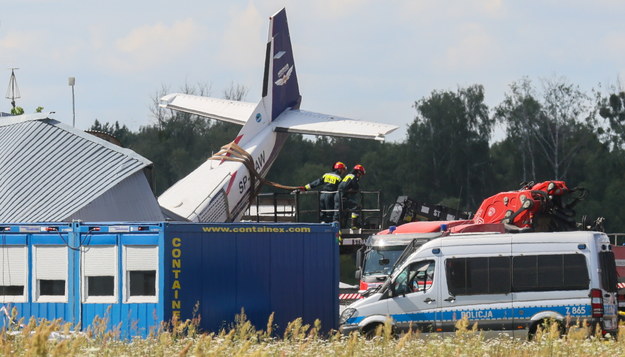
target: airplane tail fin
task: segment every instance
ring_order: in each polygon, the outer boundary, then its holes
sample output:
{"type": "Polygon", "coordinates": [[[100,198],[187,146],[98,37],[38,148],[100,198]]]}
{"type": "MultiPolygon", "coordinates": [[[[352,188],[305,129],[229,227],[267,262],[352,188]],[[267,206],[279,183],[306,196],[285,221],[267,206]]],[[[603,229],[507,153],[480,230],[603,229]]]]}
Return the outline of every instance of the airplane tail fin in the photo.
{"type": "Polygon", "coordinates": [[[294,61],[286,13],[284,8],[270,18],[270,23],[269,36],[266,50],[266,54],[262,96],[268,113],[271,113],[271,121],[275,120],[286,108],[299,109],[301,100],[294,61]]]}

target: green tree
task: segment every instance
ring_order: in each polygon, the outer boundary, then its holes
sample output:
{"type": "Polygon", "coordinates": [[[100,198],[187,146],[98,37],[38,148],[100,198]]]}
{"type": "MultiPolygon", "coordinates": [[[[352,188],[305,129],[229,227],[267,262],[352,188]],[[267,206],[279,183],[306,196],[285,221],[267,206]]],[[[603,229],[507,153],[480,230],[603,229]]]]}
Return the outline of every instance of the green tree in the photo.
{"type": "MultiPolygon", "coordinates": [[[[537,172],[536,155],[537,147],[534,132],[541,113],[541,105],[537,100],[530,80],[525,78],[520,81],[510,84],[510,92],[505,94],[504,100],[500,105],[495,108],[495,118],[505,126],[507,147],[500,158],[505,161],[509,161],[510,166],[506,168],[503,172],[512,172],[516,175],[520,172],[520,176],[517,177],[518,182],[525,181],[533,181],[537,180],[537,172]],[[517,155],[508,155],[512,152],[517,153],[517,155]],[[520,163],[516,160],[509,160],[519,158],[520,163]],[[517,167],[513,167],[520,165],[520,169],[517,167]]],[[[497,149],[505,145],[497,145],[497,149]]]]}
{"type": "MultiPolygon", "coordinates": [[[[618,91],[618,93],[611,93],[606,98],[599,95],[598,104],[600,117],[608,121],[607,132],[606,131],[607,137],[616,147],[622,147],[625,142],[625,91],[618,91]]],[[[604,134],[603,128],[598,126],[598,134],[604,134]]]]}
{"type": "Polygon", "coordinates": [[[460,199],[465,206],[473,207],[481,202],[487,181],[490,164],[488,143],[494,121],[489,116],[487,107],[484,103],[484,88],[480,85],[475,85],[465,88],[460,88],[456,92],[446,91],[433,91],[430,96],[415,102],[417,116],[408,129],[407,145],[403,155],[407,164],[403,191],[407,194],[427,202],[437,203],[445,199],[460,199]]]}
{"type": "Polygon", "coordinates": [[[553,178],[558,179],[566,177],[575,154],[586,142],[583,135],[579,135],[579,131],[586,129],[588,125],[592,126],[594,121],[594,114],[589,103],[589,97],[579,89],[579,87],[561,80],[554,80],[544,81],[544,98],[542,106],[542,114],[535,130],[535,136],[545,158],[551,166],[553,178]]]}
{"type": "Polygon", "coordinates": [[[135,140],[136,135],[131,132],[126,125],[121,125],[117,120],[114,124],[106,123],[102,124],[98,119],[95,119],[94,124],[87,130],[98,132],[102,132],[108,134],[119,141],[122,147],[132,146],[135,140]]]}
{"type": "Polygon", "coordinates": [[[589,139],[584,133],[595,124],[595,113],[589,97],[576,86],[560,79],[543,80],[543,91],[538,95],[528,78],[512,84],[504,100],[495,110],[495,117],[505,125],[507,134],[506,140],[521,149],[509,153],[522,162],[512,165],[522,181],[540,181],[546,179],[562,179],[567,177],[574,157],[589,139]]]}

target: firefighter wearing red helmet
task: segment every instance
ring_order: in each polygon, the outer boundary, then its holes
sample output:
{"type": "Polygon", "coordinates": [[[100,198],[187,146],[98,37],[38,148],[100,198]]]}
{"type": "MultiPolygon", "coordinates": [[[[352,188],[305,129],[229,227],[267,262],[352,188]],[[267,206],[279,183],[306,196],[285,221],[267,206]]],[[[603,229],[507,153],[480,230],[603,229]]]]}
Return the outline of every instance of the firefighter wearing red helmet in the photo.
{"type": "Polygon", "coordinates": [[[350,212],[351,216],[351,225],[352,229],[356,229],[360,228],[359,216],[360,210],[360,206],[356,196],[360,192],[359,182],[360,178],[367,172],[362,164],[356,164],[351,173],[345,176],[338,187],[338,192],[335,198],[335,207],[343,208],[335,212],[334,221],[340,221],[340,211],[346,212],[350,212]]]}
{"type": "Polygon", "coordinates": [[[297,189],[300,191],[307,191],[320,186],[320,222],[330,222],[332,221],[335,199],[335,195],[339,185],[342,181],[342,177],[345,173],[347,169],[346,165],[342,162],[338,161],[333,165],[333,171],[326,173],[321,177],[297,189]]]}

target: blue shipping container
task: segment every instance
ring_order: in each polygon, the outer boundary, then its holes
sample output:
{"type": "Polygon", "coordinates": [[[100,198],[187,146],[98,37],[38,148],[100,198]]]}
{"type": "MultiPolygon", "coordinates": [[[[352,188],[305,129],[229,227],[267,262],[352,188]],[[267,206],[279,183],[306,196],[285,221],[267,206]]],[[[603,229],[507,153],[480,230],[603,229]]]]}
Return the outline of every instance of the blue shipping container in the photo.
{"type": "MultiPolygon", "coordinates": [[[[299,317],[309,325],[319,318],[325,331],[337,328],[339,271],[337,235],[337,227],[325,224],[207,224],[159,222],[155,223],[83,223],[61,224],[0,224],[0,240],[2,272],[0,284],[0,297],[5,312],[15,307],[19,317],[58,318],[89,328],[95,318],[106,318],[109,329],[119,329],[122,336],[143,336],[175,317],[181,320],[200,317],[200,327],[206,331],[215,331],[232,325],[236,314],[244,310],[247,317],[258,329],[264,329],[272,312],[278,333],[291,321],[299,317]]],[[[10,322],[6,312],[2,323],[6,326],[10,322]]]]}

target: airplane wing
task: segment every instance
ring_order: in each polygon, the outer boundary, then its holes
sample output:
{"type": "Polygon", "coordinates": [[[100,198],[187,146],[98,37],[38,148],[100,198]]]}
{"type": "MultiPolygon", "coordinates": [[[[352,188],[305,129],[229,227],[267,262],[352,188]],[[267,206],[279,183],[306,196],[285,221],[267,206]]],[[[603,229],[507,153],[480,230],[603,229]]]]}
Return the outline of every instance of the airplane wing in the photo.
{"type": "Polygon", "coordinates": [[[159,106],[164,108],[171,109],[223,121],[241,125],[245,124],[258,104],[252,103],[228,100],[177,93],[174,93],[161,97],[159,106]]]}
{"type": "Polygon", "coordinates": [[[397,129],[398,126],[386,124],[362,121],[346,118],[317,113],[298,110],[286,110],[276,121],[276,131],[304,134],[337,136],[357,138],[372,139],[384,141],[386,135],[397,129]]]}

